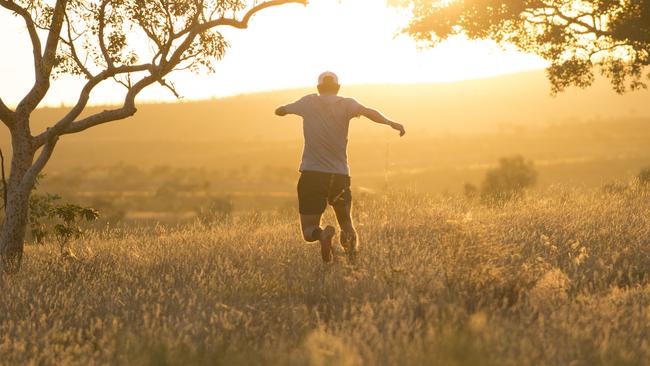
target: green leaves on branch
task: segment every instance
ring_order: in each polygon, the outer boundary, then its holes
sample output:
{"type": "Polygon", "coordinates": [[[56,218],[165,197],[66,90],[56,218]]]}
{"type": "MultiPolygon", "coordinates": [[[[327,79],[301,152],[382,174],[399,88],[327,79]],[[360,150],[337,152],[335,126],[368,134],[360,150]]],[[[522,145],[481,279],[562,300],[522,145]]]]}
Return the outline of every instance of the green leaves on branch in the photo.
{"type": "Polygon", "coordinates": [[[214,61],[219,60],[225,55],[225,52],[229,44],[219,32],[211,31],[206,31],[208,32],[201,33],[197,39],[189,48],[185,53],[183,58],[187,61],[192,60],[187,67],[189,70],[195,73],[208,72],[215,72],[214,61]]]}
{"type": "Polygon", "coordinates": [[[91,207],[85,207],[71,203],[61,202],[62,198],[58,195],[49,193],[43,194],[33,193],[30,197],[28,219],[30,233],[35,243],[43,243],[49,236],[53,235],[61,250],[64,255],[66,244],[72,240],[80,238],[83,234],[82,223],[96,221],[99,217],[99,212],[91,207]]]}
{"type": "MultiPolygon", "coordinates": [[[[165,74],[175,69],[188,69],[195,72],[214,72],[214,64],[223,57],[229,45],[221,33],[210,27],[201,27],[205,24],[216,20],[241,16],[240,12],[257,3],[244,0],[167,0],[155,1],[133,0],[92,0],[90,1],[69,1],[66,10],[66,15],[56,60],[56,74],[86,75],[88,78],[112,67],[133,66],[140,62],[161,67],[165,74]]],[[[126,76],[117,80],[126,86],[131,85],[130,77],[126,76]]],[[[35,14],[47,6],[35,7],[31,13],[35,14]]]]}
{"type": "Polygon", "coordinates": [[[407,0],[412,6],[412,20],[404,32],[432,47],[452,36],[463,35],[471,39],[490,39],[503,46],[510,45],[524,52],[536,54],[548,61],[550,65],[547,70],[553,93],[560,92],[571,86],[588,87],[595,81],[594,70],[609,79],[615,91],[622,93],[647,87],[647,82],[650,77],[648,70],[650,63],[650,3],[646,1],[592,0],[407,0]]]}

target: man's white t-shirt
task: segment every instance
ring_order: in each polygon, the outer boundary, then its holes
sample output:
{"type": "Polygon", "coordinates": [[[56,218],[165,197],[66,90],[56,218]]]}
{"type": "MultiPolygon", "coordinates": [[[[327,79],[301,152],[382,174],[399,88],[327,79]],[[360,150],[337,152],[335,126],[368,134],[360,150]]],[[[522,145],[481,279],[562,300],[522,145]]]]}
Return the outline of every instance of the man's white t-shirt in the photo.
{"type": "Polygon", "coordinates": [[[285,106],[286,112],[301,116],[303,121],[304,147],[300,171],[313,171],[349,175],[349,168],[347,160],[347,149],[349,120],[360,115],[362,107],[355,99],[332,95],[324,95],[310,94],[295,102],[285,106]]]}

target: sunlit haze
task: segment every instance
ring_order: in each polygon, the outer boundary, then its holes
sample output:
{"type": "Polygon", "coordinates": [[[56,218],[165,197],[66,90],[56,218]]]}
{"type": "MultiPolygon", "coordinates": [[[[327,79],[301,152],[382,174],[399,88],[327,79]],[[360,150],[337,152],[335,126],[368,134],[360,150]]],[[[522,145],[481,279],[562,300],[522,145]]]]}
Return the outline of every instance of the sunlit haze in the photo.
{"type": "MultiPolygon", "coordinates": [[[[425,0],[0,0],[0,183],[0,365],[348,365],[650,365],[650,87],[650,64],[650,1],[557,0],[528,1],[425,0]],[[32,47],[18,4],[41,10],[54,27],[63,26],[66,41],[80,35],[64,66],[71,72],[92,52],[84,71],[90,82],[70,77],[43,84],[49,67],[33,70],[32,47]],[[216,24],[248,25],[247,29],[223,28],[198,40],[185,27],[204,27],[211,11],[216,24]],[[455,36],[435,46],[417,43],[430,30],[455,36]],[[135,70],[130,79],[106,80],[88,98],[87,90],[104,76],[135,70]],[[471,41],[459,31],[518,43],[499,47],[492,41],[471,41]],[[208,76],[170,68],[215,67],[208,76]],[[319,74],[335,71],[340,86],[319,74]],[[257,4],[248,17],[240,3],[257,4]]],[[[41,62],[51,66],[52,52],[48,52],[41,62]]]]}
{"type": "MultiPolygon", "coordinates": [[[[185,99],[202,99],[260,91],[309,86],[314,85],[316,76],[323,70],[331,70],[338,73],[342,84],[411,83],[440,82],[479,78],[525,70],[543,68],[544,62],[537,57],[500,49],[488,42],[471,42],[459,39],[451,40],[434,49],[420,49],[410,37],[398,34],[408,18],[407,10],[389,7],[384,0],[348,0],[340,2],[332,0],[313,0],[307,7],[292,4],[262,11],[253,18],[248,30],[223,29],[223,33],[231,43],[231,47],[213,75],[196,75],[188,72],[176,73],[171,77],[180,93],[185,99]]],[[[0,14],[0,30],[4,34],[15,34],[14,38],[5,36],[3,48],[16,50],[14,55],[2,59],[0,73],[0,96],[11,105],[15,105],[32,83],[31,52],[27,35],[19,19],[4,12],[0,14]]],[[[76,101],[81,80],[66,78],[56,82],[43,103],[51,105],[70,104],[76,101]]],[[[104,85],[93,93],[91,101],[95,104],[118,103],[123,92],[121,87],[104,85]]],[[[161,87],[152,86],[141,94],[139,101],[174,101],[174,96],[161,87]]]]}

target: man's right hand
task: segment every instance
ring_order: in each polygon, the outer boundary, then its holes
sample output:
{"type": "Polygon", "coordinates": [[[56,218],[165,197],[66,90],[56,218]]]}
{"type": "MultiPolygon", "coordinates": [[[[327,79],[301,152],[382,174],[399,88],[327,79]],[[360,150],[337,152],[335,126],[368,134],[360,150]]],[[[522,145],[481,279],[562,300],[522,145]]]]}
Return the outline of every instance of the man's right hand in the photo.
{"type": "Polygon", "coordinates": [[[288,114],[284,106],[281,106],[275,110],[275,114],[278,116],[284,116],[288,114]]]}
{"type": "Polygon", "coordinates": [[[405,135],[405,130],[403,125],[395,122],[391,122],[390,125],[390,127],[400,132],[400,137],[401,137],[405,135]]]}

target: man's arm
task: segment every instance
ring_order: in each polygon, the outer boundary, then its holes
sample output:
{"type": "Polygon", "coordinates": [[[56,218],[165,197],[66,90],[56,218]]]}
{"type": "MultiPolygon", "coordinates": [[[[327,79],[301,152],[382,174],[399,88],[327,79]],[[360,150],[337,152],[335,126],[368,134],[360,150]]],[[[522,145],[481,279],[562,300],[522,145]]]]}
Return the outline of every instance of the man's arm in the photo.
{"type": "Polygon", "coordinates": [[[275,110],[275,114],[278,116],[284,116],[290,113],[286,110],[286,106],[280,106],[275,110]]]}
{"type": "Polygon", "coordinates": [[[396,130],[400,132],[400,137],[405,134],[405,130],[403,125],[392,121],[387,118],[378,111],[371,108],[361,107],[359,114],[364,116],[374,122],[387,125],[396,130]]]}
{"type": "Polygon", "coordinates": [[[308,100],[313,95],[308,95],[292,103],[278,107],[275,111],[276,116],[285,116],[289,114],[297,115],[302,117],[305,111],[308,106],[308,100]]]}

